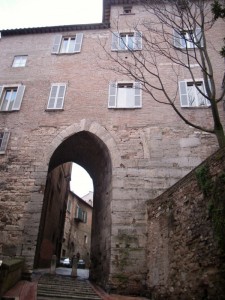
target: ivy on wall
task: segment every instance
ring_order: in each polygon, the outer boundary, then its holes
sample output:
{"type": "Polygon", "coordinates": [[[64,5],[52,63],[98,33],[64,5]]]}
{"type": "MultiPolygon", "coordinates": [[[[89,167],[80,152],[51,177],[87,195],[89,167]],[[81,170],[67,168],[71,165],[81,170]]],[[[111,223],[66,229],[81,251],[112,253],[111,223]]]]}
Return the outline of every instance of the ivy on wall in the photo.
{"type": "Polygon", "coordinates": [[[208,199],[209,216],[212,221],[215,237],[221,250],[225,253],[225,172],[221,172],[214,180],[210,173],[209,166],[206,164],[197,168],[195,172],[198,183],[202,191],[205,198],[208,199]]]}

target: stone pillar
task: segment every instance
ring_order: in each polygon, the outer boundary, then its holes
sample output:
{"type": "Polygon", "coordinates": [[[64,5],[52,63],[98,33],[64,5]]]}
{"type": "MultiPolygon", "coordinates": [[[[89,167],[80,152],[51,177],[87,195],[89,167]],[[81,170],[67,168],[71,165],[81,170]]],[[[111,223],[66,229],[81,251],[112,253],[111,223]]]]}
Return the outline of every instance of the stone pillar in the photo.
{"type": "Polygon", "coordinates": [[[56,255],[52,255],[51,264],[50,270],[50,274],[55,274],[56,272],[56,263],[57,259],[56,255]]]}
{"type": "Polygon", "coordinates": [[[77,260],[75,257],[72,261],[72,268],[71,277],[77,277],[77,260]]]}

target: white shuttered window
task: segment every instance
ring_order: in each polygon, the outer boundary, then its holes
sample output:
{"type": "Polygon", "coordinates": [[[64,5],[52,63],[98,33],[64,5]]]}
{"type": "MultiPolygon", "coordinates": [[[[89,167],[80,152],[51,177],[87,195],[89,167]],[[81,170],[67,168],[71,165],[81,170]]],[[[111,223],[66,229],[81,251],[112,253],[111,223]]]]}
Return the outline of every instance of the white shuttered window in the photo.
{"type": "Polygon", "coordinates": [[[204,82],[203,80],[199,80],[195,82],[189,81],[185,80],[187,81],[180,81],[179,84],[180,99],[181,107],[200,107],[209,106],[210,104],[209,100],[204,96],[206,96],[206,92],[204,82]]]}
{"type": "Polygon", "coordinates": [[[83,37],[83,33],[77,33],[76,35],[72,36],[67,36],[57,35],[55,36],[53,45],[52,49],[52,53],[57,54],[63,53],[65,54],[78,53],[82,50],[81,49],[83,37]]]}
{"type": "Polygon", "coordinates": [[[25,89],[25,86],[23,85],[12,85],[10,86],[0,86],[0,111],[15,111],[20,110],[21,105],[25,89]]]}
{"type": "Polygon", "coordinates": [[[142,33],[137,31],[135,32],[127,32],[123,33],[115,32],[112,33],[112,48],[111,46],[112,51],[132,51],[141,50],[142,48],[142,33]]]}
{"type": "Polygon", "coordinates": [[[132,83],[125,83],[111,82],[109,85],[109,93],[108,104],[108,108],[138,108],[142,107],[141,87],[141,83],[137,82],[132,83]]]}
{"type": "Polygon", "coordinates": [[[174,29],[173,38],[174,36],[174,46],[177,48],[187,49],[196,48],[197,46],[202,47],[203,47],[203,42],[201,28],[196,28],[194,32],[194,30],[185,30],[181,31],[177,29],[174,29]]]}
{"type": "Polygon", "coordinates": [[[6,150],[10,134],[9,132],[0,132],[0,154],[4,154],[6,150]]]}
{"type": "Polygon", "coordinates": [[[52,84],[49,98],[48,103],[47,109],[62,109],[63,107],[65,94],[66,88],[66,84],[64,83],[55,83],[53,84],[52,84]]]}

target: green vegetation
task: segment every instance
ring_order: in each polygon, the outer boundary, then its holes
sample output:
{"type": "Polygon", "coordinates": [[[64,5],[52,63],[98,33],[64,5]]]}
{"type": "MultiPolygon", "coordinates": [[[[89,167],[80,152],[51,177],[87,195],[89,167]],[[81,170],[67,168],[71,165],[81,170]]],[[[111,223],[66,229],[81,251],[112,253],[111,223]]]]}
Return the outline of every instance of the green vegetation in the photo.
{"type": "Polygon", "coordinates": [[[197,168],[196,173],[197,180],[200,187],[206,199],[208,199],[209,215],[212,221],[215,237],[221,250],[225,253],[225,172],[223,172],[213,180],[210,174],[208,165],[204,165],[197,168]]]}

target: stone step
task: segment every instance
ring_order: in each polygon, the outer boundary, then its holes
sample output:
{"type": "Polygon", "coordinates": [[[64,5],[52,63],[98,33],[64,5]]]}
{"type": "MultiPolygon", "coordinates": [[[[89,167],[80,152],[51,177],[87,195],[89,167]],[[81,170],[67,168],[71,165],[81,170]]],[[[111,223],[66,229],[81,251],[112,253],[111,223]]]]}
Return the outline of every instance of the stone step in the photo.
{"type": "Polygon", "coordinates": [[[94,290],[88,280],[80,280],[76,278],[73,278],[69,276],[55,275],[45,274],[39,279],[38,283],[37,296],[37,300],[55,299],[64,300],[74,299],[85,300],[98,300],[102,299],[98,295],[94,290]]]}
{"type": "Polygon", "coordinates": [[[50,299],[67,300],[73,300],[71,299],[78,300],[99,300],[103,299],[98,296],[86,295],[64,295],[52,293],[45,293],[43,294],[38,294],[37,299],[37,300],[50,299]]]}

